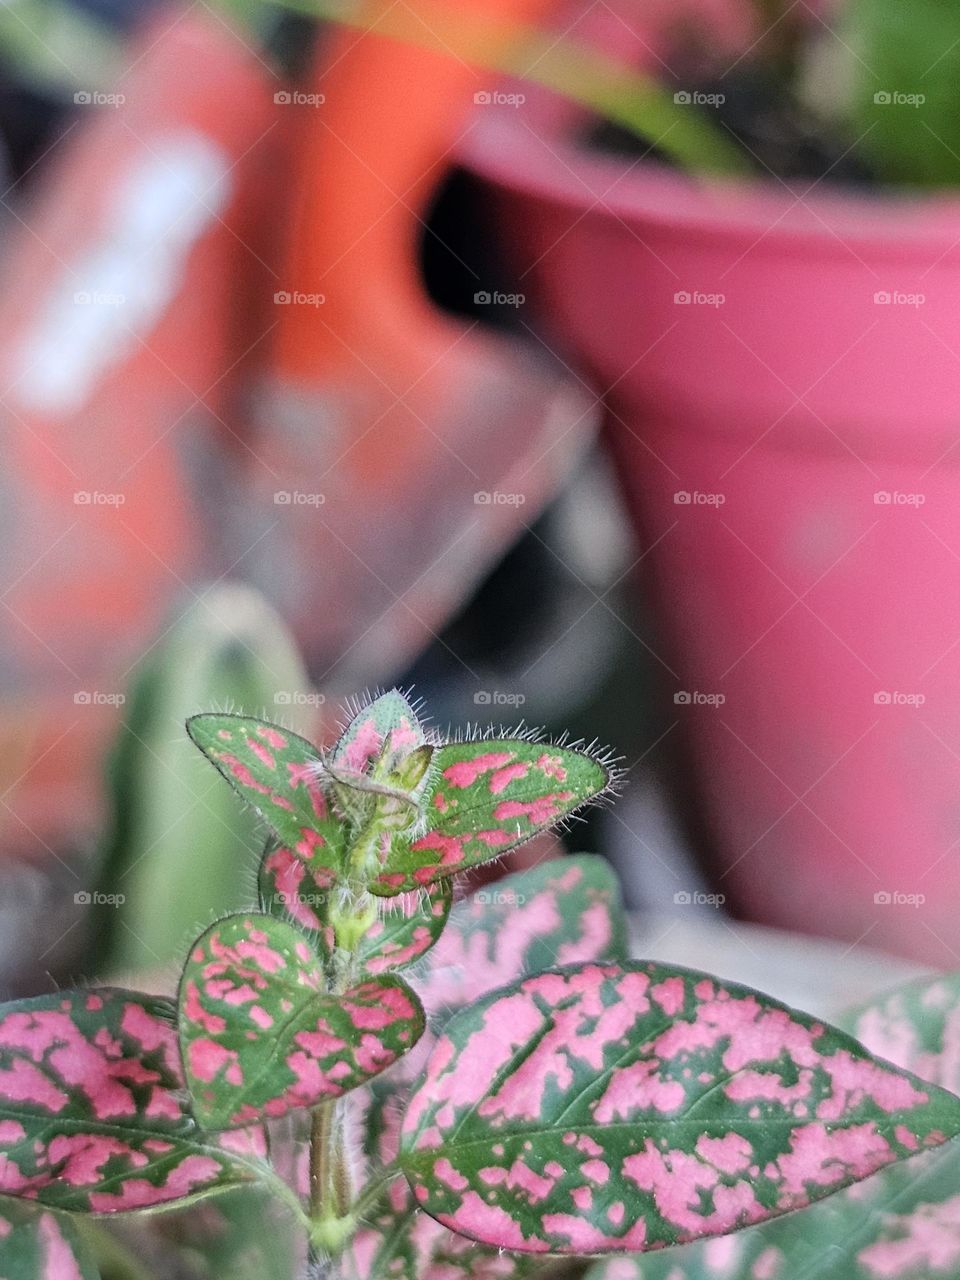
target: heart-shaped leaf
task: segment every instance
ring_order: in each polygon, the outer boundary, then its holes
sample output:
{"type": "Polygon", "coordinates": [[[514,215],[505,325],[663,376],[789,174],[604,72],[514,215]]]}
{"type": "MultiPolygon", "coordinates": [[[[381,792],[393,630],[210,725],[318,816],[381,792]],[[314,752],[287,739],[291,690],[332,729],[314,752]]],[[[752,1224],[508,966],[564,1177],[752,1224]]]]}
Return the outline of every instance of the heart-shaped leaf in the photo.
{"type": "Polygon", "coordinates": [[[310,1107],[358,1086],[391,1065],[419,1039],[424,1025],[420,1002],[399,978],[388,976],[369,980],[336,997],[328,993],[322,962],[297,929],[271,916],[249,913],[228,917],[211,927],[193,946],[180,984],[180,1036],[185,1073],[199,1121],[208,1128],[219,1129],[248,1124],[259,1116],[277,1117],[296,1107],[310,1107]]]}
{"type": "Polygon", "coordinates": [[[414,841],[394,839],[378,879],[369,886],[374,893],[388,895],[411,890],[496,858],[566,817],[605,790],[611,778],[603,763],[571,748],[522,740],[489,739],[448,744],[434,751],[432,780],[425,798],[428,830],[414,841]]]}
{"type": "Polygon", "coordinates": [[[96,991],[75,991],[13,1002],[0,1009],[0,1195],[22,1196],[54,1208],[102,1213],[153,1206],[250,1180],[255,1174],[248,1157],[227,1152],[199,1130],[184,1103],[173,1007],[167,1002],[108,987],[96,991]]]}
{"type": "Polygon", "coordinates": [[[389,737],[389,747],[393,752],[408,751],[425,743],[423,730],[413,708],[404,696],[394,689],[378,697],[359,709],[339,740],[333,754],[333,764],[357,774],[365,773],[380,756],[389,737]]]}
{"type": "Polygon", "coordinates": [[[258,878],[259,899],[263,910],[279,919],[290,921],[311,934],[313,944],[323,959],[329,959],[334,943],[333,931],[328,922],[328,914],[337,881],[335,870],[270,841],[261,860],[258,878]]]}
{"type": "Polygon", "coordinates": [[[367,972],[376,975],[411,964],[427,953],[437,942],[445,928],[452,906],[452,884],[448,879],[429,886],[425,891],[401,895],[384,903],[385,908],[363,938],[360,948],[361,963],[367,972]]]}
{"type": "Polygon", "coordinates": [[[425,786],[433,749],[426,741],[424,732],[413,708],[397,690],[392,690],[360,708],[338,742],[328,766],[338,807],[355,830],[361,830],[376,814],[381,830],[405,831],[420,818],[419,797],[425,786]]]}
{"type": "Polygon", "coordinates": [[[430,1017],[460,1008],[495,989],[521,977],[561,965],[627,958],[626,921],[622,908],[618,882],[605,858],[585,854],[553,859],[482,886],[454,906],[444,932],[416,977],[416,988],[430,1017]]]}
{"type": "MultiPolygon", "coordinates": [[[[422,891],[383,901],[383,910],[362,939],[359,948],[361,962],[365,972],[376,975],[411,964],[427,952],[436,942],[445,926],[452,904],[452,885],[444,880],[422,891]]],[[[329,958],[335,943],[334,928],[329,922],[329,913],[337,892],[335,877],[328,869],[314,866],[289,850],[271,843],[265,852],[260,866],[259,889],[261,905],[270,914],[292,922],[310,933],[313,945],[323,957],[329,958]]]]}
{"type": "Polygon", "coordinates": [[[86,1245],[79,1236],[70,1218],[22,1201],[4,1200],[0,1202],[0,1275],[5,1280],[100,1280],[100,1272],[86,1245]]]}
{"type": "Polygon", "coordinates": [[[344,831],[341,823],[330,810],[320,781],[321,757],[317,749],[305,739],[284,728],[248,716],[227,714],[201,714],[188,719],[186,728],[192,740],[244,800],[255,809],[283,845],[295,851],[305,861],[339,872],[343,864],[344,831]]]}
{"type": "Polygon", "coordinates": [[[400,1161],[420,1205],[445,1225],[483,1243],[528,1252],[591,1253],[651,1249],[725,1232],[798,1208],[960,1132],[960,1099],[874,1058],[848,1035],[746,988],[724,983],[703,974],[638,962],[574,967],[530,977],[458,1013],[444,1028],[404,1119],[400,1161]]]}

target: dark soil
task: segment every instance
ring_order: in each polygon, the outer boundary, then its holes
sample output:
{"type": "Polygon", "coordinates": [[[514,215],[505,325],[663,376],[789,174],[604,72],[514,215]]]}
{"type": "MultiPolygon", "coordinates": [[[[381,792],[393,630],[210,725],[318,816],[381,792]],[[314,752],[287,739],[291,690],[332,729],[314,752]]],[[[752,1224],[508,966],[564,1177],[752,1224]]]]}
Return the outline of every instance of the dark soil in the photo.
{"type": "MultiPolygon", "coordinates": [[[[693,106],[686,109],[704,112],[729,140],[738,142],[748,164],[760,175],[773,175],[785,181],[820,180],[847,185],[873,185],[879,180],[848,140],[827,132],[821,121],[805,110],[790,93],[788,84],[764,66],[745,63],[723,78],[689,85],[691,93],[722,96],[717,105],[693,106]]],[[[628,130],[605,121],[591,129],[587,144],[598,150],[633,158],[647,154],[671,164],[670,158],[628,130]]]]}

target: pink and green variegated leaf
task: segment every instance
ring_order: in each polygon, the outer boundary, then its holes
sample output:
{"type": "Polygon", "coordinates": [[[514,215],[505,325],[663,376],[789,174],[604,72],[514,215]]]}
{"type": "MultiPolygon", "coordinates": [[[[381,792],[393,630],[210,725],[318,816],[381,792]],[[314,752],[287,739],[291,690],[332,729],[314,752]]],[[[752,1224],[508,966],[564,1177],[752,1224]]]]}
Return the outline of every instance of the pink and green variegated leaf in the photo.
{"type": "Polygon", "coordinates": [[[338,996],[328,994],[322,961],[295,927],[272,916],[250,913],[230,916],[214,925],[194,944],[181,979],[179,1007],[180,1040],[185,1073],[199,1123],[210,1129],[225,1129],[248,1124],[260,1117],[277,1118],[293,1108],[310,1107],[359,1086],[391,1065],[419,1039],[425,1022],[419,1001],[400,979],[390,976],[367,980],[338,996]]]}
{"type": "Polygon", "coordinates": [[[395,689],[361,707],[337,744],[328,765],[338,808],[355,829],[361,828],[377,814],[382,830],[405,831],[420,819],[419,797],[426,785],[434,747],[427,744],[422,726],[409,702],[395,689]]]}
{"type": "Polygon", "coordinates": [[[648,1250],[734,1230],[808,1204],[960,1132],[960,1099],[869,1055],[852,1037],[758,993],[699,973],[636,962],[572,967],[526,978],[458,1013],[444,1028],[404,1118],[400,1161],[419,1204],[440,1222],[479,1242],[524,1252],[595,1253],[648,1250]]]}
{"type": "MultiPolygon", "coordinates": [[[[893,1165],[798,1215],[775,1219],[727,1238],[695,1243],[664,1255],[598,1265],[589,1274],[589,1280],[756,1280],[791,1280],[800,1275],[806,1280],[960,1280],[960,1142],[954,1140],[905,1164],[893,1165]]],[[[960,1035],[960,976],[953,974],[918,980],[856,1008],[840,1020],[869,1050],[930,1082],[955,1090],[960,1084],[957,1046],[960,1035]]]]}
{"type": "Polygon", "coordinates": [[[242,715],[212,713],[197,715],[187,721],[187,731],[193,741],[247,804],[253,807],[281,843],[315,867],[326,867],[335,875],[343,866],[345,834],[341,822],[330,810],[319,776],[322,765],[320,753],[310,742],[285,728],[242,715]]]}
{"type": "Polygon", "coordinates": [[[521,740],[489,739],[448,744],[434,751],[432,779],[425,796],[427,832],[413,840],[394,839],[379,876],[369,887],[382,896],[408,891],[491,860],[565,818],[605,790],[611,778],[603,763],[571,748],[521,740]]]}
{"type": "Polygon", "coordinates": [[[365,774],[379,758],[386,743],[391,754],[409,751],[424,744],[425,740],[423,729],[413,708],[398,690],[394,689],[378,697],[368,704],[361,707],[340,738],[333,752],[333,765],[354,774],[365,774]]]}
{"type": "Polygon", "coordinates": [[[851,1186],[797,1214],[785,1215],[727,1236],[703,1240],[661,1252],[615,1258],[596,1263],[588,1272],[585,1280],[960,1280],[960,1144],[955,1140],[902,1164],[892,1165],[863,1182],[851,1186]]]}
{"type": "MultiPolygon", "coordinates": [[[[477,1244],[450,1231],[416,1207],[409,1185],[402,1177],[390,1183],[372,1213],[364,1221],[341,1262],[344,1280],[486,1280],[523,1280],[543,1262],[528,1255],[510,1255],[477,1244]]],[[[354,1128],[363,1135],[363,1155],[373,1166],[384,1167],[396,1160],[405,1099],[393,1086],[393,1073],[352,1094],[354,1128]]]]}
{"type": "Polygon", "coordinates": [[[509,1254],[497,1249],[480,1245],[451,1231],[417,1208],[408,1185],[401,1180],[393,1184],[378,1211],[359,1229],[341,1263],[343,1280],[524,1280],[543,1268],[543,1260],[529,1255],[509,1254]]]}
{"type": "Polygon", "coordinates": [[[333,870],[272,841],[267,845],[260,863],[258,882],[260,902],[264,911],[282,920],[287,920],[311,935],[311,942],[323,961],[329,959],[335,942],[333,927],[328,923],[328,914],[336,884],[336,876],[333,870]]]}
{"type": "Polygon", "coordinates": [[[386,902],[377,920],[366,933],[360,945],[360,959],[365,971],[375,975],[409,965],[420,959],[435,945],[445,929],[452,906],[452,883],[445,879],[420,892],[401,895],[386,902]]]}
{"type": "Polygon", "coordinates": [[[107,987],[96,991],[76,991],[12,1002],[0,1009],[0,1195],[23,1197],[57,1209],[105,1213],[160,1205],[250,1181],[256,1174],[256,1160],[247,1152],[229,1152],[199,1130],[185,1104],[173,1009],[167,1002],[107,987]]]}
{"type": "Polygon", "coordinates": [[[618,882],[605,858],[585,854],[552,859],[477,889],[454,906],[446,929],[415,978],[417,989],[429,1017],[453,1011],[512,981],[560,965],[627,958],[626,920],[621,903],[618,882]]]}
{"type": "Polygon", "coordinates": [[[100,1280],[100,1273],[95,1261],[70,1218],[22,1201],[0,1199],[0,1275],[5,1280],[100,1280]]]}
{"type": "Polygon", "coordinates": [[[954,1093],[960,1093],[960,974],[952,973],[914,981],[855,1008],[842,1017],[840,1024],[875,1053],[954,1093]]]}

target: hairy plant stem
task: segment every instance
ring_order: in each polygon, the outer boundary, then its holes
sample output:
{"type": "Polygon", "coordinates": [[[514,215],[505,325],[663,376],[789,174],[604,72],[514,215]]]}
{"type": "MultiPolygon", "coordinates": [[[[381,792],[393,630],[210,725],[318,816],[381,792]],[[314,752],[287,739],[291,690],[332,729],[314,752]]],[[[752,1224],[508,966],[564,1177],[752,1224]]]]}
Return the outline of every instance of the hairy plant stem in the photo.
{"type": "MultiPolygon", "coordinates": [[[[310,1259],[318,1275],[330,1277],[332,1261],[354,1234],[358,1221],[358,1209],[368,1204],[369,1187],[355,1203],[349,1160],[348,1112],[343,1100],[335,1098],[317,1105],[312,1114],[310,1145],[310,1259]]],[[[329,972],[329,990],[339,996],[360,980],[359,943],[377,917],[378,903],[365,887],[379,864],[379,848],[382,837],[391,829],[391,812],[384,807],[399,800],[415,811],[417,805],[401,791],[381,785],[379,774],[386,768],[382,759],[373,770],[373,781],[364,789],[379,794],[372,812],[360,828],[347,855],[349,893],[330,915],[336,940],[329,972]]],[[[344,778],[341,785],[351,785],[344,778]]]]}
{"type": "Polygon", "coordinates": [[[313,1110],[310,1145],[310,1223],[311,1258],[315,1261],[334,1256],[340,1252],[355,1230],[356,1218],[352,1210],[353,1193],[344,1131],[346,1119],[341,1099],[331,1099],[313,1110]]]}
{"type": "MultiPolygon", "coordinates": [[[[348,1120],[346,1103],[340,1098],[331,1098],[313,1109],[310,1133],[310,1223],[311,1261],[319,1265],[341,1250],[356,1229],[356,1214],[353,1210],[353,1188],[348,1157],[348,1120]]],[[[330,986],[333,995],[342,995],[360,979],[360,958],[357,947],[376,915],[376,902],[364,891],[350,895],[335,924],[337,936],[330,986]]],[[[380,829],[371,821],[351,851],[351,868],[361,869],[375,848],[380,829]]]]}

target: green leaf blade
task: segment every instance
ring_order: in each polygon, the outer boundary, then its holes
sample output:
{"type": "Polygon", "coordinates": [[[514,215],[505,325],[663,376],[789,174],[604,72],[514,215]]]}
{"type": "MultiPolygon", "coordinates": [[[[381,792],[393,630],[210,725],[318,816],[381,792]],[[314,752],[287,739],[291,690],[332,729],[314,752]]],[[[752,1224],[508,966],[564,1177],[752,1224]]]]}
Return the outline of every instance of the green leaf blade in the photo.
{"type": "Polygon", "coordinates": [[[587,965],[529,977],[454,1015],[435,1047],[403,1121],[401,1163],[419,1204],[442,1224],[482,1243],[525,1252],[595,1253],[654,1249],[728,1231],[796,1209],[960,1132],[960,1100],[873,1058],[846,1034],[752,991],[696,973],[637,962],[625,965],[587,965]]]}
{"type": "Polygon", "coordinates": [[[25,1197],[56,1209],[104,1213],[156,1206],[248,1181],[254,1176],[249,1163],[237,1160],[200,1131],[185,1106],[172,1008],[169,1003],[106,987],[95,992],[77,991],[13,1002],[0,1012],[0,1194],[25,1197]]]}
{"type": "Polygon", "coordinates": [[[433,783],[426,796],[427,832],[412,841],[395,841],[380,876],[370,887],[373,892],[386,895],[413,890],[496,858],[567,817],[604,791],[610,783],[610,772],[601,762],[571,748],[517,739],[488,739],[449,744],[435,750],[433,761],[433,783]]]}
{"type": "Polygon", "coordinates": [[[414,1045],[422,1033],[425,1019],[418,999],[400,979],[389,976],[368,980],[336,997],[328,992],[322,961],[295,927],[266,914],[246,913],[225,918],[210,928],[193,947],[180,984],[180,1031],[184,1070],[199,1121],[211,1129],[236,1128],[263,1117],[276,1118],[295,1108],[307,1108],[356,1088],[387,1068],[414,1045]]]}
{"type": "Polygon", "coordinates": [[[320,779],[322,759],[318,749],[305,739],[283,727],[248,716],[212,713],[193,716],[186,724],[190,738],[246,803],[253,807],[281,843],[315,865],[323,865],[335,872],[342,868],[344,835],[341,823],[330,809],[320,779]]]}

